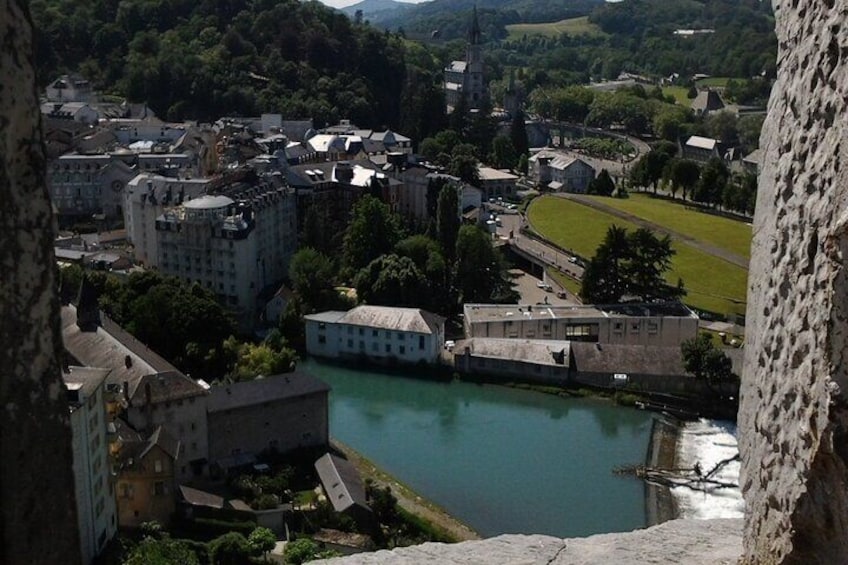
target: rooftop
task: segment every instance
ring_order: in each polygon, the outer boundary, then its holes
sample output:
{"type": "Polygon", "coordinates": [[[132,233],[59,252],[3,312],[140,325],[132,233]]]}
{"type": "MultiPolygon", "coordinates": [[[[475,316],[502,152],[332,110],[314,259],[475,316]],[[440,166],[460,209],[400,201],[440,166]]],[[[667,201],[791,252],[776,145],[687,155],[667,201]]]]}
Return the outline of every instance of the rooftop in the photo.
{"type": "Polygon", "coordinates": [[[714,139],[698,136],[691,136],[686,142],[687,146],[711,151],[717,147],[718,141],[714,139]]]}
{"type": "Polygon", "coordinates": [[[68,390],[74,390],[83,392],[82,397],[78,397],[76,401],[71,401],[71,410],[78,406],[88,398],[94,395],[97,389],[102,386],[111,369],[104,369],[88,367],[71,366],[62,374],[63,380],[68,390]]]}
{"type": "Polygon", "coordinates": [[[580,342],[572,342],[571,347],[574,369],[583,373],[629,373],[651,375],[686,376],[680,347],[670,347],[635,345],[616,345],[580,342]]]}
{"type": "Polygon", "coordinates": [[[641,303],[610,305],[533,305],[465,304],[464,309],[465,320],[469,323],[477,323],[495,321],[525,319],[569,319],[632,317],[690,317],[697,318],[696,314],[680,303],[666,303],[647,304],[641,303]]]}
{"type": "Polygon", "coordinates": [[[507,171],[483,166],[479,166],[478,169],[479,177],[481,181],[494,181],[501,180],[514,181],[520,178],[516,175],[507,171]]]}
{"type": "Polygon", "coordinates": [[[296,371],[294,372],[226,385],[213,386],[207,403],[207,412],[211,413],[260,405],[266,403],[300,397],[318,393],[327,393],[330,389],[329,385],[307,373],[296,371]]]}
{"type": "Polygon", "coordinates": [[[461,355],[467,346],[474,356],[498,359],[504,359],[541,365],[557,365],[568,367],[569,363],[570,341],[512,339],[478,338],[472,338],[457,342],[454,350],[457,355],[461,355]],[[557,357],[561,359],[561,363],[557,363],[557,357]]]}
{"type": "Polygon", "coordinates": [[[359,506],[369,510],[365,490],[358,472],[352,463],[329,452],[318,459],[314,465],[329,500],[337,512],[342,512],[353,506],[359,506]]]}
{"type": "Polygon", "coordinates": [[[445,318],[421,309],[381,306],[362,305],[349,310],[345,315],[338,319],[337,323],[398,331],[412,332],[426,334],[433,334],[444,322],[445,318]]]}

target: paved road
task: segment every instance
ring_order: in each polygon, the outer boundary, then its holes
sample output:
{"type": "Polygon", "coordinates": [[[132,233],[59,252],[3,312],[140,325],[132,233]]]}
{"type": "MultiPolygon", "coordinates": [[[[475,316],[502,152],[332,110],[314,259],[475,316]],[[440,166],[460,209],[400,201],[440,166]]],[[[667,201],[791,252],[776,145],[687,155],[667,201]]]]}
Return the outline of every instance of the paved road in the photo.
{"type": "Polygon", "coordinates": [[[500,218],[502,225],[497,228],[497,234],[503,240],[508,240],[510,244],[515,246],[545,263],[579,280],[583,275],[583,268],[570,261],[574,254],[564,252],[553,246],[547,244],[536,239],[525,236],[520,233],[520,229],[526,222],[524,216],[517,214],[501,214],[500,218]]]}
{"type": "Polygon", "coordinates": [[[646,228],[662,233],[668,234],[673,240],[677,240],[687,244],[705,253],[716,257],[747,270],[749,263],[749,259],[719,247],[693,238],[687,235],[667,228],[607,205],[592,198],[583,195],[567,193],[557,193],[556,196],[571,200],[646,228]]]}

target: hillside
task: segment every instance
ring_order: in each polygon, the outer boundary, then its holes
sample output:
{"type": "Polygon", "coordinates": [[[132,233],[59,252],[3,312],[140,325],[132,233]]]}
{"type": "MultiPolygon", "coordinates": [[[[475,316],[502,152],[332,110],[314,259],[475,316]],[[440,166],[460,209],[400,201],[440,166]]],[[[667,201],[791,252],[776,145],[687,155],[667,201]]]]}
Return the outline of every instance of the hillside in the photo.
{"type": "Polygon", "coordinates": [[[487,40],[506,38],[506,25],[521,23],[541,23],[588,15],[596,7],[603,4],[603,0],[488,0],[484,2],[477,2],[473,0],[435,0],[411,6],[400,14],[387,13],[385,17],[370,20],[373,25],[394,31],[402,28],[407,35],[411,37],[428,34],[438,29],[443,40],[463,38],[466,33],[469,15],[473,7],[477,5],[480,24],[484,36],[487,40]]]}
{"type": "Polygon", "coordinates": [[[414,6],[410,3],[393,0],[363,0],[355,4],[339,9],[344,13],[353,19],[359,11],[361,11],[363,20],[373,23],[377,23],[386,19],[398,17],[414,6]]]}
{"type": "Polygon", "coordinates": [[[348,17],[317,2],[230,0],[124,0],[115,3],[96,0],[32,0],[31,9],[36,31],[39,83],[44,84],[61,72],[79,71],[103,92],[122,95],[133,101],[147,101],[159,117],[170,120],[194,119],[209,120],[224,115],[257,115],[262,112],[277,112],[291,118],[309,116],[320,126],[345,117],[366,128],[397,124],[401,117],[401,101],[407,74],[402,39],[368,26],[354,24],[348,17]]]}

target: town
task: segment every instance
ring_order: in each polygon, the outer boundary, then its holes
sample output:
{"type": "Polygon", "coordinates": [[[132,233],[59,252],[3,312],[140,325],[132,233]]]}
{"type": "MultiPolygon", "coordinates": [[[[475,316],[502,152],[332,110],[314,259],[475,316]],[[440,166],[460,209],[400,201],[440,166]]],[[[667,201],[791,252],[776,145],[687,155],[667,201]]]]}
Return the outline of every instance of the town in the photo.
{"type": "Polygon", "coordinates": [[[747,254],[696,241],[703,257],[725,261],[743,289],[704,289],[705,280],[672,262],[680,242],[694,239],[682,229],[616,206],[621,202],[660,201],[660,206],[691,202],[684,212],[744,226],[752,213],[761,152],[742,132],[742,124],[762,124],[762,106],[724,102],[722,89],[703,82],[682,105],[667,99],[662,88],[678,88],[679,75],[656,81],[631,73],[586,86],[539,90],[525,99],[513,81],[495,97],[485,73],[483,38],[476,7],[470,13],[463,57],[442,70],[446,128],[420,140],[411,132],[368,128],[344,117],[328,125],[275,113],[181,121],[161,120],[149,106],[99,94],[80,72],[54,77],[42,94],[41,112],[48,159],[47,183],[60,234],[55,242],[62,296],[63,375],[71,408],[75,488],[84,562],[91,563],[108,548],[120,528],[144,533],[150,543],[167,544],[171,536],[196,540],[191,551],[266,554],[294,531],[309,534],[304,552],[319,547],[345,553],[451,537],[406,517],[389,491],[364,478],[332,438],[329,414],[330,386],[297,366],[305,355],[344,364],[398,368],[412,374],[596,394],[685,418],[736,415],[747,254]],[[590,230],[589,213],[615,216],[592,242],[556,235],[559,229],[590,230]],[[621,109],[651,102],[659,108],[650,129],[621,109]],[[583,215],[565,220],[567,207],[579,206],[583,215]]]}

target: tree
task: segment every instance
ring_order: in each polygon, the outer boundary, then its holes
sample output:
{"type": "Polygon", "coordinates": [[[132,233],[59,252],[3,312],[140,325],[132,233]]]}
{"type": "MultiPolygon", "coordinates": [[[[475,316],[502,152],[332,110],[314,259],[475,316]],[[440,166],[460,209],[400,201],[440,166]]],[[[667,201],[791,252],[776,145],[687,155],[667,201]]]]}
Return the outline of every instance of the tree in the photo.
{"type": "Polygon", "coordinates": [[[669,285],[663,277],[671,266],[671,259],[674,253],[669,236],[658,237],[651,231],[643,227],[629,234],[624,228],[612,225],[608,230],[604,240],[599,246],[584,273],[581,289],[581,297],[586,303],[607,304],[619,303],[624,297],[634,297],[646,302],[679,299],[685,292],[681,281],[675,286],[669,285]]]}
{"type": "Polygon", "coordinates": [[[725,189],[725,186],[729,178],[729,171],[723,161],[716,157],[712,157],[702,169],[699,180],[695,187],[693,198],[695,201],[709,204],[714,206],[721,203],[721,199],[725,189]]]}
{"type": "Polygon", "coordinates": [[[264,561],[267,561],[267,553],[275,548],[277,539],[275,535],[270,529],[263,527],[256,527],[250,534],[247,540],[254,556],[262,556],[264,561]]]}
{"type": "Polygon", "coordinates": [[[529,161],[527,153],[524,153],[520,155],[516,169],[517,168],[518,172],[523,174],[527,174],[529,166],[529,161]]]}
{"type": "Polygon", "coordinates": [[[343,263],[349,274],[354,274],[380,256],[389,253],[397,242],[401,239],[402,233],[399,220],[383,203],[369,195],[365,195],[357,201],[352,210],[352,219],[345,232],[343,241],[342,258],[343,263]]]}
{"type": "Polygon", "coordinates": [[[511,169],[516,165],[517,159],[517,154],[512,142],[508,137],[499,134],[492,142],[492,151],[491,160],[493,167],[501,169],[511,169]]]}
{"type": "Polygon", "coordinates": [[[68,403],[61,377],[62,340],[56,267],[53,250],[54,220],[47,189],[44,147],[35,80],[33,30],[27,1],[4,1],[4,43],[0,66],[0,120],[3,140],[0,155],[0,197],[5,204],[0,212],[0,260],[5,267],[0,282],[0,359],[4,370],[0,382],[0,505],[0,562],[11,565],[30,563],[77,563],[81,561],[75,499],[68,403]]]}
{"type": "Polygon", "coordinates": [[[739,379],[732,371],[732,362],[723,351],[715,347],[709,334],[701,333],[697,337],[684,341],[681,345],[681,351],[683,358],[685,370],[697,378],[705,381],[709,389],[720,396],[724,396],[724,384],[731,384],[730,390],[734,391],[739,379]]]}
{"type": "Polygon", "coordinates": [[[235,532],[229,532],[209,542],[209,552],[212,565],[243,565],[249,562],[249,558],[251,553],[251,548],[246,538],[241,533],[235,532]]]}
{"type": "Polygon", "coordinates": [[[300,565],[305,562],[315,559],[321,551],[317,543],[308,538],[300,538],[286,544],[284,552],[284,557],[287,563],[294,565],[300,565]]]}
{"type": "Polygon", "coordinates": [[[639,159],[631,170],[630,177],[632,183],[636,186],[644,186],[652,185],[655,194],[656,193],[658,181],[662,178],[665,165],[672,158],[664,148],[661,149],[653,149],[639,159]]]}
{"type": "Polygon", "coordinates": [[[454,257],[457,236],[460,226],[460,222],[458,213],[459,209],[458,195],[456,187],[451,183],[445,183],[442,186],[438,196],[437,211],[437,223],[436,227],[439,243],[441,247],[443,255],[450,260],[454,257]]]}
{"type": "Polygon", "coordinates": [[[335,271],[331,259],[314,249],[308,247],[299,249],[292,257],[289,267],[289,277],[293,290],[302,298],[308,310],[324,310],[331,300],[334,293],[333,282],[335,278],[335,271]]]}
{"type": "Polygon", "coordinates": [[[602,169],[598,176],[591,181],[587,191],[591,194],[596,194],[604,196],[611,196],[615,190],[615,185],[609,173],[606,169],[602,169]]]}
{"type": "Polygon", "coordinates": [[[613,224],[608,228],[604,241],[600,244],[585,270],[581,285],[580,297],[585,303],[603,304],[610,304],[618,302],[628,291],[629,287],[626,277],[625,263],[629,255],[629,245],[625,229],[613,224]]]}
{"type": "Polygon", "coordinates": [[[680,186],[683,190],[683,198],[685,201],[687,193],[690,194],[692,190],[696,185],[700,176],[700,167],[696,162],[686,159],[673,159],[666,165],[666,173],[663,175],[670,181],[672,196],[676,196],[677,190],[680,186]]]}
{"type": "MultiPolygon", "coordinates": [[[[511,124],[510,131],[510,139],[516,155],[523,155],[529,152],[529,142],[526,127],[524,112],[521,110],[517,110],[511,124]]],[[[509,166],[510,169],[515,166],[514,160],[509,166]]]]}
{"type": "Polygon", "coordinates": [[[425,307],[429,298],[426,279],[413,260],[407,257],[400,257],[394,254],[389,254],[381,256],[359,271],[354,280],[359,299],[367,304],[406,307],[425,307]]]}
{"type": "Polygon", "coordinates": [[[474,302],[490,302],[508,294],[511,288],[504,275],[504,268],[500,258],[496,251],[492,246],[490,235],[474,226],[463,225],[458,232],[456,249],[455,284],[460,294],[460,299],[463,303],[474,302]]]}
{"type": "Polygon", "coordinates": [[[276,349],[269,344],[260,344],[240,343],[232,336],[224,342],[224,349],[236,358],[235,364],[229,376],[235,381],[241,381],[252,380],[259,376],[270,376],[293,371],[297,359],[295,351],[287,347],[276,349]]]}
{"type": "Polygon", "coordinates": [[[124,562],[125,565],[199,565],[199,561],[197,556],[185,542],[172,539],[167,535],[159,537],[146,536],[130,553],[124,562]]]}
{"type": "Polygon", "coordinates": [[[733,143],[737,138],[737,117],[731,112],[727,111],[711,112],[706,118],[704,122],[704,126],[709,136],[725,143],[733,143]]]}

